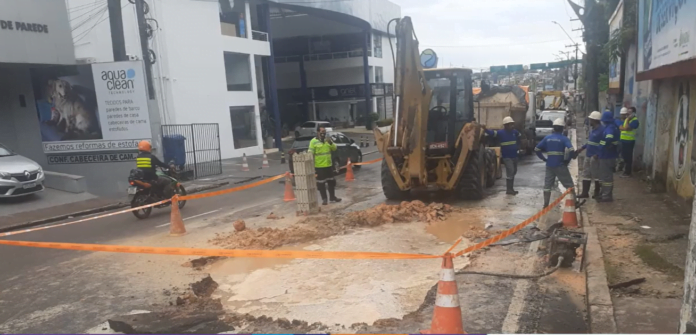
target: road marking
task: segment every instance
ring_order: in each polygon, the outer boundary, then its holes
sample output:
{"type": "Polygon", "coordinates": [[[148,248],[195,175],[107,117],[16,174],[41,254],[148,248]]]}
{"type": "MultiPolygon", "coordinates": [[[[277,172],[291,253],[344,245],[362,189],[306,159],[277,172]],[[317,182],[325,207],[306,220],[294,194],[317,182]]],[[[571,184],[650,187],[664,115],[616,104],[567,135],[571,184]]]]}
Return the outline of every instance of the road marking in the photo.
{"type": "MultiPolygon", "coordinates": [[[[182,220],[186,220],[202,216],[220,211],[220,209],[216,209],[218,210],[215,210],[203,213],[186,218],[185,218],[182,220]]],[[[167,223],[160,225],[156,226],[157,228],[162,227],[169,226],[171,222],[167,222],[167,223]]]]}
{"type": "MultiPolygon", "coordinates": [[[[519,331],[520,323],[520,318],[526,307],[526,298],[531,287],[531,281],[527,279],[521,279],[523,280],[518,280],[508,310],[508,312],[503,322],[501,332],[511,334],[517,333],[519,331]]],[[[536,252],[541,242],[538,240],[531,243],[529,250],[525,256],[527,256],[517,268],[519,272],[525,275],[533,274],[535,269],[534,265],[537,259],[536,252]]]]}

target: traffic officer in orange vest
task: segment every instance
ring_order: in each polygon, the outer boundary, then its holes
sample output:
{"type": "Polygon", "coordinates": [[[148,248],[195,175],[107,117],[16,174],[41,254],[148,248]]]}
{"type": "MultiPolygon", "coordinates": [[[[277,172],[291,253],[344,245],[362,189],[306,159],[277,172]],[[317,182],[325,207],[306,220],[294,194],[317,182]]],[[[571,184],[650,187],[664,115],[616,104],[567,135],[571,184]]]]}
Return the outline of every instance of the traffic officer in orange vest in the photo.
{"type": "Polygon", "coordinates": [[[635,107],[624,108],[622,108],[620,113],[623,120],[623,125],[619,127],[620,132],[620,137],[621,155],[624,162],[624,172],[620,177],[630,177],[632,172],[633,156],[633,152],[635,145],[636,130],[639,128],[639,122],[636,116],[636,111],[635,107]]]}

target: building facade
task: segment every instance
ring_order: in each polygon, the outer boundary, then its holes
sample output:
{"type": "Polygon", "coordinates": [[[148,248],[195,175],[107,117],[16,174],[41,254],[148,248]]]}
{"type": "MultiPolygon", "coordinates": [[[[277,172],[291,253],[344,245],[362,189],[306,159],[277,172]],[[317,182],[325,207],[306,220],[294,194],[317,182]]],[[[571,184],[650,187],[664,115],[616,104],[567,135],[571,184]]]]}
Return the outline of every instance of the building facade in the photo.
{"type": "MultiPolygon", "coordinates": [[[[400,15],[398,7],[385,0],[379,0],[361,5],[350,3],[343,4],[319,3],[313,1],[195,0],[146,0],[146,16],[153,81],[162,125],[177,125],[207,123],[219,125],[220,159],[261,154],[264,147],[279,146],[281,137],[290,135],[298,122],[313,118],[347,120],[353,107],[353,120],[370,111],[385,111],[385,87],[368,85],[393,80],[393,67],[391,59],[384,51],[386,24],[371,19],[381,13],[371,10],[380,10],[389,17],[400,15]],[[365,71],[362,49],[368,47],[367,66],[373,69],[365,71]],[[311,114],[302,107],[311,105],[315,107],[311,114]],[[311,99],[312,93],[319,97],[324,93],[326,99],[311,99]]],[[[70,13],[77,61],[83,63],[113,62],[112,33],[108,22],[100,12],[105,11],[106,4],[97,5],[91,0],[66,0],[70,13]]],[[[142,59],[141,45],[134,5],[130,1],[122,0],[122,12],[126,53],[133,59],[142,59]]]]}

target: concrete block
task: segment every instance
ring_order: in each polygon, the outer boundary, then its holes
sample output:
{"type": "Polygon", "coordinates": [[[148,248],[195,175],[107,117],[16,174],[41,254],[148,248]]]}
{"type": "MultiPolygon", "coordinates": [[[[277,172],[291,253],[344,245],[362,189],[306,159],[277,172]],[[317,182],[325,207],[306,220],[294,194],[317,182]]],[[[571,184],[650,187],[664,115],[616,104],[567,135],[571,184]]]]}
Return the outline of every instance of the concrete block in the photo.
{"type": "Polygon", "coordinates": [[[44,171],[45,178],[44,182],[44,186],[50,188],[54,189],[68,192],[73,193],[82,193],[86,191],[87,187],[86,179],[83,176],[73,175],[62,173],[48,171],[44,171]]]}
{"type": "Polygon", "coordinates": [[[592,333],[606,334],[610,334],[617,333],[617,328],[612,306],[590,306],[590,329],[592,333]]]}

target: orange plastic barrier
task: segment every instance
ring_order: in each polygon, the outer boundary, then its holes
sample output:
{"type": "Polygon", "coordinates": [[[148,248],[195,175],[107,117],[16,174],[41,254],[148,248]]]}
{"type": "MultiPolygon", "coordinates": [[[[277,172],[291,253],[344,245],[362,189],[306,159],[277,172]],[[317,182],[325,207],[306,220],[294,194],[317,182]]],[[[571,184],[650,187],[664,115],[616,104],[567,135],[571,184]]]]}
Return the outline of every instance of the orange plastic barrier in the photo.
{"type": "Polygon", "coordinates": [[[410,254],[396,253],[366,252],[313,251],[273,250],[237,250],[193,248],[144,247],[140,246],[109,245],[66,243],[0,240],[0,245],[20,246],[42,248],[70,250],[93,251],[124,253],[194,256],[246,257],[251,258],[276,258],[299,259],[397,259],[431,259],[443,257],[439,255],[410,254]]]}

